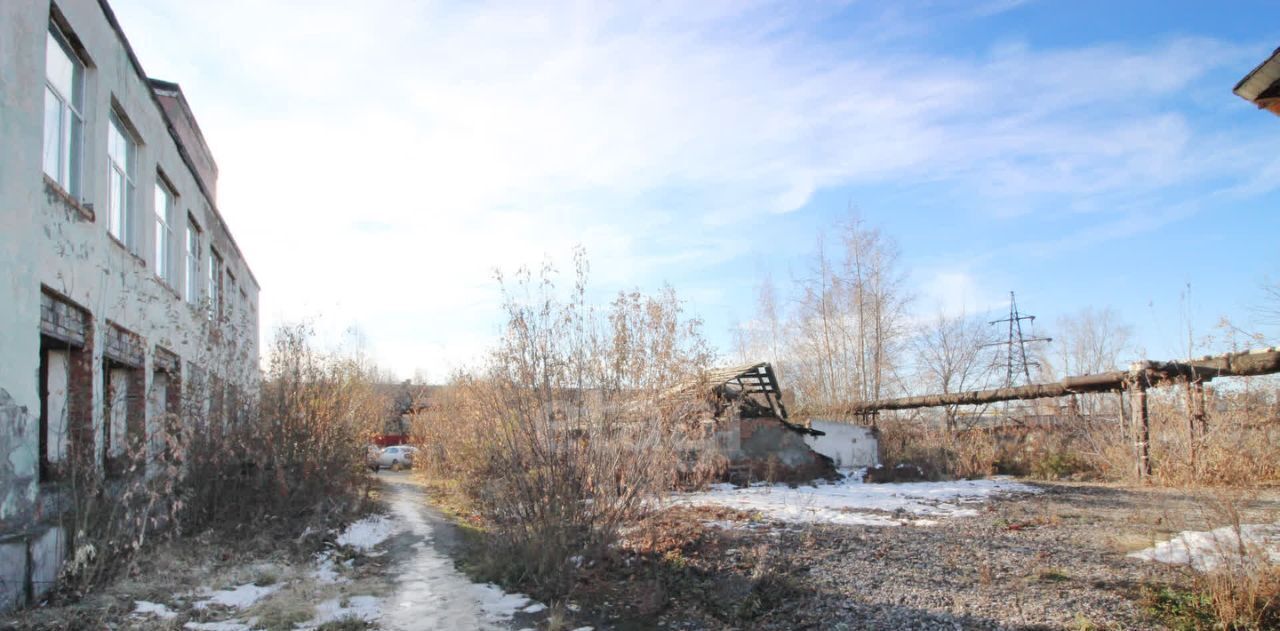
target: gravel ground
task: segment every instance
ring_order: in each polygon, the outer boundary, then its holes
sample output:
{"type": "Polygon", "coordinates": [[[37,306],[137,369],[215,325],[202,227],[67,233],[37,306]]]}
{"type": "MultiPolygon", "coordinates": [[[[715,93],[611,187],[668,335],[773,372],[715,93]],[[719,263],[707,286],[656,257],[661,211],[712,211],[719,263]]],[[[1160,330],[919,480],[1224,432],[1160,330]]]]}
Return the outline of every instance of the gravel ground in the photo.
{"type": "MultiPolygon", "coordinates": [[[[750,520],[731,527],[707,526],[750,516],[715,509],[677,508],[660,517],[643,542],[630,540],[624,548],[636,556],[621,558],[620,568],[602,570],[583,584],[592,608],[602,613],[597,628],[928,629],[1016,629],[1163,628],[1142,603],[1145,589],[1155,585],[1188,586],[1189,576],[1183,568],[1129,559],[1124,556],[1182,530],[1217,527],[1232,518],[1219,493],[1057,483],[1041,485],[1044,493],[998,499],[985,505],[978,516],[948,519],[933,526],[790,526],[750,520]]],[[[1280,507],[1274,494],[1236,505],[1242,522],[1276,520],[1280,507]]]]}

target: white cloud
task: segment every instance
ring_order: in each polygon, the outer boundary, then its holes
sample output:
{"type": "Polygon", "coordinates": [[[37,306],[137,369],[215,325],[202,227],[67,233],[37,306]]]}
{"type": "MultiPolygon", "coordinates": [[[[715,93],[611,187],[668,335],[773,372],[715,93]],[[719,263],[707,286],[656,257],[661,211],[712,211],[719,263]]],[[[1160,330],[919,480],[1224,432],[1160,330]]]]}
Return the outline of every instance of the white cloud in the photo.
{"type": "MultiPolygon", "coordinates": [[[[892,34],[930,28],[888,12],[851,23],[837,39],[818,40],[810,31],[828,9],[768,3],[472,3],[350,2],[263,3],[249,0],[171,4],[153,0],[113,1],[146,69],[183,84],[221,167],[219,203],[263,286],[264,323],[322,313],[330,323],[361,323],[378,354],[404,375],[423,365],[436,375],[475,356],[494,328],[492,268],[536,263],[582,242],[592,257],[596,280],[607,287],[657,284],[663,277],[742,259],[755,243],[743,220],[798,210],[818,191],[838,185],[895,181],[938,182],[994,217],[1041,210],[1085,212],[1149,193],[1185,177],[1217,177],[1231,170],[1231,139],[1204,136],[1176,112],[1159,105],[1238,52],[1214,40],[1176,39],[1143,47],[1109,46],[1043,51],[1021,44],[1002,45],[981,56],[927,54],[901,45],[879,49],[892,34]],[[1056,202],[1068,192],[1079,201],[1070,208],[1056,202]]],[[[953,305],[965,279],[937,277],[939,299],[953,305]]],[[[709,282],[678,289],[719,298],[709,282]]]]}

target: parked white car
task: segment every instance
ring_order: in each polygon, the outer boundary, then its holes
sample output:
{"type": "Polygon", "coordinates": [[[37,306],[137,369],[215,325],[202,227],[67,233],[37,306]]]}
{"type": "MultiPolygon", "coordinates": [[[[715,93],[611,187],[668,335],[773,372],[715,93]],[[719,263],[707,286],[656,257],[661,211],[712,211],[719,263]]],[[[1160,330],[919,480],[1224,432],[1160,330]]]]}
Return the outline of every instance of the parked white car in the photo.
{"type": "Polygon", "coordinates": [[[376,461],[377,469],[388,468],[394,471],[412,467],[414,454],[417,452],[417,448],[407,445],[399,445],[395,446],[390,446],[382,449],[376,461]]]}

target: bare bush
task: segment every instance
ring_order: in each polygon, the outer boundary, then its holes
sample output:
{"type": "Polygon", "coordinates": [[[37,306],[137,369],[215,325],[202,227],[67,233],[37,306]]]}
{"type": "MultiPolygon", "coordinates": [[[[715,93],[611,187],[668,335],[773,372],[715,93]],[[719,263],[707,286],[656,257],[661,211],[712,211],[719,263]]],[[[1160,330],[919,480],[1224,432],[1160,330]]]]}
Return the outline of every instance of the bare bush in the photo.
{"type": "Polygon", "coordinates": [[[259,401],[244,401],[241,409],[224,411],[217,420],[206,414],[211,408],[195,378],[190,384],[180,414],[161,414],[146,437],[131,436],[123,457],[112,459],[107,467],[95,466],[92,453],[75,453],[65,472],[63,523],[71,537],[71,553],[58,585],[64,595],[77,597],[128,566],[134,554],[156,535],[169,536],[209,527],[230,531],[264,527],[264,520],[299,531],[311,520],[323,521],[351,510],[361,498],[369,479],[364,470],[365,446],[387,403],[371,388],[374,369],[363,359],[317,352],[307,327],[280,328],[271,350],[269,367],[259,401]]]}
{"type": "Polygon", "coordinates": [[[249,523],[267,516],[294,517],[313,511],[344,509],[366,484],[366,447],[384,418],[390,401],[375,390],[376,368],[362,357],[323,353],[314,348],[312,331],[307,326],[280,327],[270,349],[268,368],[256,412],[247,423],[199,423],[190,445],[188,519],[198,523],[249,523]]]}
{"type": "MultiPolygon", "coordinates": [[[[930,477],[969,477],[999,473],[1030,475],[1043,478],[1086,477],[1115,482],[1139,483],[1134,465],[1133,436],[1123,417],[1101,414],[1056,416],[1050,423],[1035,426],[1001,425],[973,428],[950,433],[915,416],[909,419],[882,418],[879,422],[881,459],[886,465],[909,464],[920,466],[930,477]]],[[[1181,385],[1171,384],[1148,391],[1153,476],[1146,482],[1173,487],[1209,486],[1246,488],[1273,485],[1280,480],[1280,407],[1274,378],[1246,378],[1223,386],[1212,394],[1206,428],[1195,418],[1181,385]]]]}
{"type": "Polygon", "coordinates": [[[537,277],[523,269],[510,284],[501,278],[507,322],[504,335],[482,369],[456,375],[432,411],[415,419],[416,431],[426,448],[424,462],[432,474],[455,480],[470,506],[492,529],[493,578],[530,583],[533,590],[551,597],[567,593],[580,560],[598,557],[617,535],[620,525],[641,517],[687,468],[688,431],[705,406],[688,398],[668,396],[674,386],[698,377],[712,357],[700,333],[700,321],[685,319],[675,293],[669,287],[657,295],[620,294],[605,312],[586,303],[587,262],[578,252],[575,287],[567,300],[557,295],[553,270],[545,266],[537,277]]]}

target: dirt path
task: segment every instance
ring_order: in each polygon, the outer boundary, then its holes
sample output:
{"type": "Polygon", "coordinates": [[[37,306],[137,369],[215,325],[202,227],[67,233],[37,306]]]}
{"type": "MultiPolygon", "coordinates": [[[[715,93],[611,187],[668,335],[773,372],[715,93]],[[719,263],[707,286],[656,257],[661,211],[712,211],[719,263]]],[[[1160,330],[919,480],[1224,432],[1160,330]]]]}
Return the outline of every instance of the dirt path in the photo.
{"type": "Polygon", "coordinates": [[[393,559],[390,569],[395,589],[385,603],[379,626],[384,629],[514,629],[533,625],[535,615],[520,609],[541,609],[523,596],[505,593],[495,586],[474,583],[456,569],[449,554],[458,541],[456,527],[429,505],[422,487],[409,474],[383,473],[381,477],[391,515],[404,529],[387,543],[386,549],[393,559]]]}

